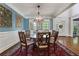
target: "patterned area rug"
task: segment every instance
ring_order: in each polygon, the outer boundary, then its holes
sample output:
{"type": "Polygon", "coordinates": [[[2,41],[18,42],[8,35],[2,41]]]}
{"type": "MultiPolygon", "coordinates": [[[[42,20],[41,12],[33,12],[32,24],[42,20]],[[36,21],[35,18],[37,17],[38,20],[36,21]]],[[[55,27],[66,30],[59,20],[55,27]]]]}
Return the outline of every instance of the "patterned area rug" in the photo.
{"type": "Polygon", "coordinates": [[[20,48],[11,55],[12,56],[69,56],[69,54],[62,48],[58,45],[56,45],[56,49],[54,53],[54,48],[53,44],[51,44],[49,50],[45,49],[40,50],[40,51],[36,48],[33,49],[33,45],[29,45],[28,48],[27,52],[26,53],[26,49],[23,48],[21,53],[20,51],[20,48]]]}

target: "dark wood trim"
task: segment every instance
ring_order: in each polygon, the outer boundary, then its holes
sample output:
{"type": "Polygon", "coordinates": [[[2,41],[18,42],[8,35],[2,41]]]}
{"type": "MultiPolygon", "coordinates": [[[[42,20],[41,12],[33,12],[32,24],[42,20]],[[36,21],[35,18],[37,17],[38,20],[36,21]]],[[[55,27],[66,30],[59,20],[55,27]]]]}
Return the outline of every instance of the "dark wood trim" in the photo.
{"type": "Polygon", "coordinates": [[[71,37],[72,39],[72,36],[57,36],[60,37],[71,37]]]}

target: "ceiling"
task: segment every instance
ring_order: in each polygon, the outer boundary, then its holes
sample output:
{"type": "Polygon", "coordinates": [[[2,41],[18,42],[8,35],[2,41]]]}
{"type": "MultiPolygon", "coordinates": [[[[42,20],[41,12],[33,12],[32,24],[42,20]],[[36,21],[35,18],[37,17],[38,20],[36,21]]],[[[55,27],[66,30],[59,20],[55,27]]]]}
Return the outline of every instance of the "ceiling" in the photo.
{"type": "Polygon", "coordinates": [[[72,3],[6,3],[6,5],[7,5],[11,8],[13,9],[20,14],[25,17],[36,17],[38,10],[37,11],[37,6],[40,5],[39,12],[40,10],[40,15],[44,17],[55,17],[67,9],[73,5],[72,3]]]}

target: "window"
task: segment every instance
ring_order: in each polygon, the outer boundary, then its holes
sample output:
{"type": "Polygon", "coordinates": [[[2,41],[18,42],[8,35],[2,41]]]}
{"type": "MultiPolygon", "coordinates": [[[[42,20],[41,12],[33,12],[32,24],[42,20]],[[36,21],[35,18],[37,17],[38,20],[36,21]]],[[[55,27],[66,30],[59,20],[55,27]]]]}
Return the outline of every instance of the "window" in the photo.
{"type": "Polygon", "coordinates": [[[49,28],[49,20],[44,20],[42,24],[42,29],[44,30],[48,30],[49,28]]]}
{"type": "Polygon", "coordinates": [[[34,30],[37,30],[37,25],[35,21],[33,24],[34,28],[34,30]]]}
{"type": "Polygon", "coordinates": [[[45,19],[41,22],[38,22],[38,23],[33,20],[28,21],[30,22],[30,30],[49,30],[50,28],[50,20],[49,19],[45,19]]]}

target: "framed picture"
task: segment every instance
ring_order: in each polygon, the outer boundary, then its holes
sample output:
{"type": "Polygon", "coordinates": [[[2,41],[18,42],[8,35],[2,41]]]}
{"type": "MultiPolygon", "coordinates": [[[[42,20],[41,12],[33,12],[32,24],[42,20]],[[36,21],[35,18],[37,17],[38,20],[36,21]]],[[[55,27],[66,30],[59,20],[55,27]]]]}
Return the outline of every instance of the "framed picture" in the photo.
{"type": "Polygon", "coordinates": [[[0,6],[0,27],[12,27],[12,12],[1,5],[0,6]]]}
{"type": "Polygon", "coordinates": [[[21,28],[22,27],[22,23],[23,17],[17,14],[16,19],[16,26],[17,28],[21,28]]]}

